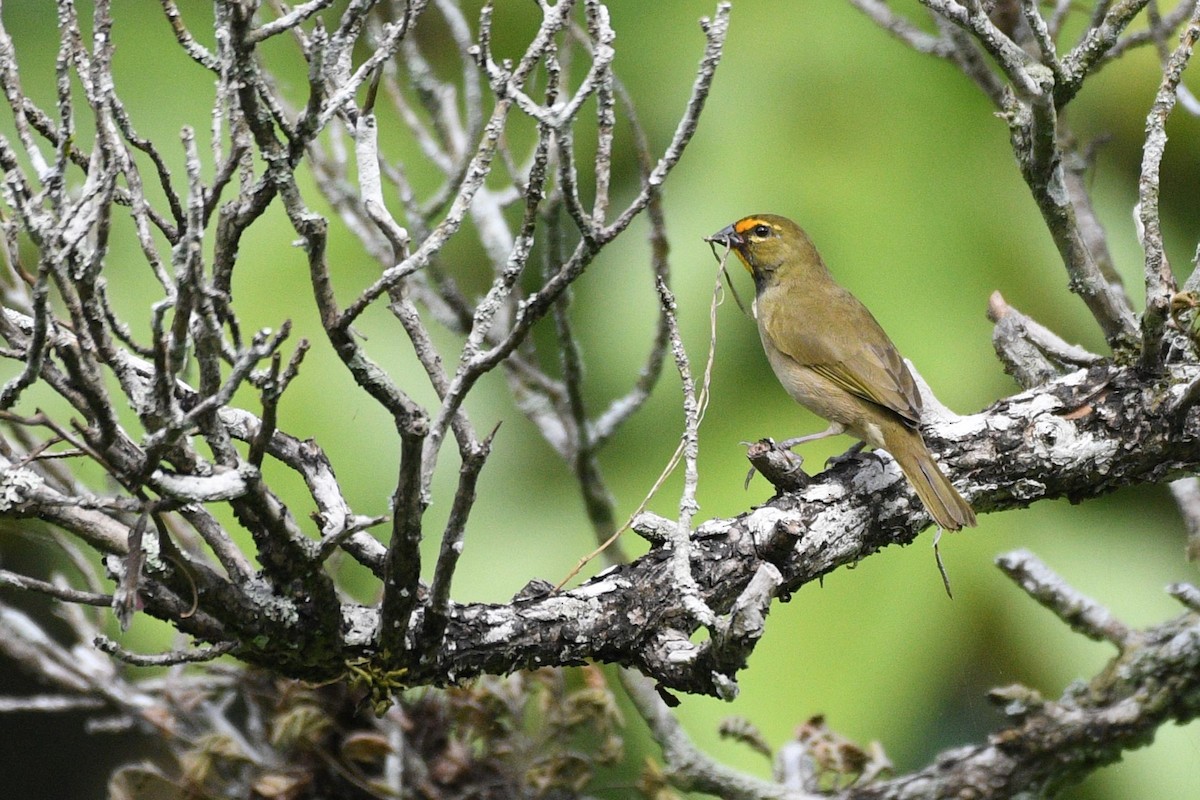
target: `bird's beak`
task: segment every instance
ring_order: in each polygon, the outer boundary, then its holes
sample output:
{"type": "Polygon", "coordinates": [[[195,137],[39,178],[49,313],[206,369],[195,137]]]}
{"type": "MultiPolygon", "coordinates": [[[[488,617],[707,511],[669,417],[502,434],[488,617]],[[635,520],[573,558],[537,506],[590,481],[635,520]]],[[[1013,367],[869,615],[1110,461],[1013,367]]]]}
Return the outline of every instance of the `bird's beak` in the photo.
{"type": "Polygon", "coordinates": [[[710,236],[705,238],[704,241],[721,245],[730,248],[739,248],[745,245],[745,240],[735,229],[733,223],[710,236]]]}
{"type": "Polygon", "coordinates": [[[710,236],[705,238],[704,241],[714,244],[723,246],[733,251],[746,269],[752,274],[754,272],[748,259],[747,240],[735,228],[733,223],[710,236]]]}

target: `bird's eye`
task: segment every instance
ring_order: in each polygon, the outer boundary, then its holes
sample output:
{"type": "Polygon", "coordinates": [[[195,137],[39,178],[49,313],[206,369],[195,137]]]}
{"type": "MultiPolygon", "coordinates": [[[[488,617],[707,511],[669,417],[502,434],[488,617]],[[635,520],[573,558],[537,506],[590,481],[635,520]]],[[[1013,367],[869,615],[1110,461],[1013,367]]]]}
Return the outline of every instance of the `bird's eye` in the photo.
{"type": "Polygon", "coordinates": [[[772,231],[770,227],[764,224],[757,224],[752,230],[752,234],[757,238],[766,238],[771,235],[772,231]]]}

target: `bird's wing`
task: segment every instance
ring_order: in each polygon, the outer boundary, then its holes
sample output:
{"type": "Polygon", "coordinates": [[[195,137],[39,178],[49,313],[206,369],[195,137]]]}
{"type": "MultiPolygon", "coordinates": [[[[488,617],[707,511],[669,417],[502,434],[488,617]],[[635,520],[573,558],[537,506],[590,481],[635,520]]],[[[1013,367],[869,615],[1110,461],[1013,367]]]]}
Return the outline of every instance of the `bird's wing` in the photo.
{"type": "Polygon", "coordinates": [[[890,409],[913,424],[919,423],[922,409],[921,400],[913,377],[895,347],[888,341],[887,346],[871,345],[860,346],[858,352],[846,353],[838,360],[809,364],[810,368],[855,395],[890,409]]]}
{"type": "Polygon", "coordinates": [[[889,409],[913,424],[920,423],[922,402],[914,379],[899,352],[870,312],[850,293],[838,286],[838,290],[824,299],[835,308],[835,318],[860,320],[857,329],[838,334],[828,330],[816,331],[805,325],[803,319],[792,318],[784,329],[790,332],[785,337],[772,336],[776,347],[795,361],[822,375],[850,393],[889,409]]]}

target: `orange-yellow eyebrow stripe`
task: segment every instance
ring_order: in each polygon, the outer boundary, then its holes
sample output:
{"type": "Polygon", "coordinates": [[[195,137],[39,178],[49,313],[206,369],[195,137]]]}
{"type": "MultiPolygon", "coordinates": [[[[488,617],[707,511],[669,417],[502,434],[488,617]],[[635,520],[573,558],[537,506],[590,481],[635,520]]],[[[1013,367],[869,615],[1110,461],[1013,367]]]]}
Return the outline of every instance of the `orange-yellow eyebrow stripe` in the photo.
{"type": "Polygon", "coordinates": [[[735,224],[734,229],[738,234],[742,234],[751,229],[759,225],[765,225],[772,229],[779,230],[779,226],[757,217],[748,217],[735,224]]]}

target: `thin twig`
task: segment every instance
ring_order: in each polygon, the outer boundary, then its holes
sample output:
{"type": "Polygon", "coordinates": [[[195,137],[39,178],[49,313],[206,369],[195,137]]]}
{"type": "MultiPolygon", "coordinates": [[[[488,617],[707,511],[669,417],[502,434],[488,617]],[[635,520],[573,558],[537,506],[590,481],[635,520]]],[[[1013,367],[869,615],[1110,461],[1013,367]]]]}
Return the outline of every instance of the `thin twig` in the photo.
{"type": "Polygon", "coordinates": [[[490,452],[492,443],[499,425],[466,456],[460,469],[459,483],[445,528],[430,590],[430,622],[425,631],[427,649],[432,652],[442,647],[445,622],[449,609],[451,583],[458,561],[464,550],[467,521],[476,499],[476,488],[479,476],[490,452]]]}
{"type": "Polygon", "coordinates": [[[998,557],[995,563],[1033,598],[1058,616],[1075,631],[1095,641],[1108,641],[1123,650],[1137,642],[1137,633],[1114,617],[1110,612],[1094,600],[1079,593],[1070,587],[1030,551],[1018,550],[998,557]]]}
{"type": "Polygon", "coordinates": [[[100,607],[109,607],[113,601],[112,595],[79,590],[36,579],[6,570],[0,570],[0,586],[44,594],[69,603],[78,603],[100,607]]]}
{"type": "MultiPolygon", "coordinates": [[[[691,429],[691,434],[686,430],[674,452],[646,495],[624,524],[594,550],[583,556],[566,576],[557,583],[555,591],[560,590],[592,560],[607,550],[640,517],[659,490],[684,458],[689,446],[689,437],[694,440],[708,404],[712,370],[715,360],[716,336],[716,312],[722,296],[720,278],[724,265],[723,259],[719,267],[709,312],[710,328],[709,347],[701,385],[697,394],[693,383],[690,402],[685,392],[685,428],[691,429]]],[[[657,285],[664,314],[667,318],[669,344],[679,357],[686,359],[674,320],[674,299],[661,277],[657,285]]],[[[690,518],[695,506],[696,476],[692,476],[680,501],[680,521],[686,520],[690,532],[690,518]]],[[[697,610],[703,617],[703,610],[697,610]]],[[[678,523],[674,528],[681,529],[678,523]]]]}
{"type": "Polygon", "coordinates": [[[237,647],[235,642],[224,642],[193,650],[173,651],[154,654],[139,654],[131,652],[104,636],[98,636],[94,641],[95,646],[102,651],[130,665],[142,667],[160,667],[209,662],[230,653],[237,647]]]}
{"type": "Polygon", "coordinates": [[[662,750],[668,773],[681,789],[690,789],[732,800],[817,800],[825,796],[788,788],[737,772],[710,759],[696,746],[656,689],[652,680],[634,670],[622,669],[617,673],[626,694],[648,726],[655,741],[662,750]]]}
{"type": "Polygon", "coordinates": [[[1153,372],[1160,367],[1163,335],[1172,295],[1176,292],[1176,283],[1164,250],[1159,215],[1159,196],[1160,168],[1166,145],[1166,122],[1176,104],[1178,87],[1200,33],[1200,7],[1197,7],[1181,37],[1180,42],[1164,68],[1162,80],[1146,122],[1146,132],[1138,194],[1139,235],[1145,254],[1144,270],[1145,274],[1146,309],[1142,319],[1142,347],[1140,365],[1144,372],[1153,372]]]}

